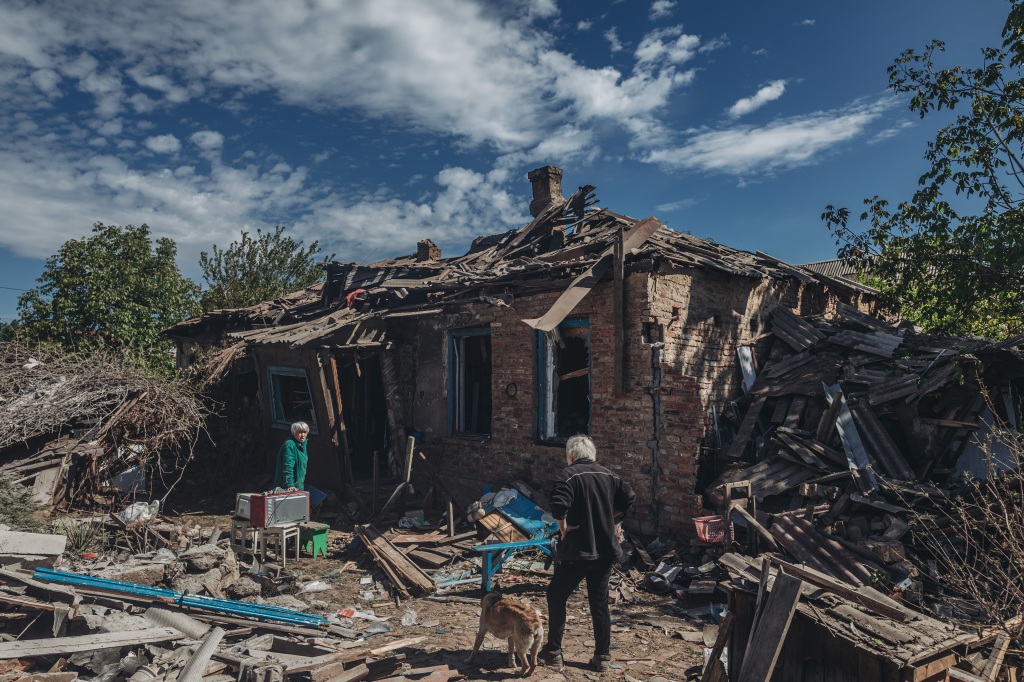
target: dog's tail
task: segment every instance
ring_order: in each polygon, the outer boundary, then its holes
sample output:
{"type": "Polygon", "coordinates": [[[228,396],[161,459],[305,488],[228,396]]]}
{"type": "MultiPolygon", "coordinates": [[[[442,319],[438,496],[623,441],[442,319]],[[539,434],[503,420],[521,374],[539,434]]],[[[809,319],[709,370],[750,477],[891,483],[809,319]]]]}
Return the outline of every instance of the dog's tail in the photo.
{"type": "Polygon", "coordinates": [[[530,652],[531,663],[535,668],[538,664],[538,659],[539,651],[544,641],[545,633],[543,624],[539,623],[538,624],[534,634],[534,637],[530,652]]]}

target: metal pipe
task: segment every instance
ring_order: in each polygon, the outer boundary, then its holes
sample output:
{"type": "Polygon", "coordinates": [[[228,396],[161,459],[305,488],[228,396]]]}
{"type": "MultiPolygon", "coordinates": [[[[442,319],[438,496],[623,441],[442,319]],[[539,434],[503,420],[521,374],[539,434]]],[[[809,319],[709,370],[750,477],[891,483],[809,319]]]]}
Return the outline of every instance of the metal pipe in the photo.
{"type": "Polygon", "coordinates": [[[326,618],[272,605],[258,604],[187,594],[174,590],[145,586],[119,581],[44,568],[37,568],[32,576],[38,580],[104,590],[119,593],[138,595],[193,608],[259,619],[316,627],[327,627],[330,623],[326,618]]]}

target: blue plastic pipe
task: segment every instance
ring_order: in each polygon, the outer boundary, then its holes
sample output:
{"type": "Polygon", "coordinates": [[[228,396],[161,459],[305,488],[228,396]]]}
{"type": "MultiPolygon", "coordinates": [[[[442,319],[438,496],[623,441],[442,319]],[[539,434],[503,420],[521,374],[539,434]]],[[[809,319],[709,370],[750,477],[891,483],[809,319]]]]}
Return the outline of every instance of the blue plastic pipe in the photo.
{"type": "Polygon", "coordinates": [[[38,580],[153,598],[174,603],[180,606],[258,619],[298,625],[327,628],[330,623],[323,617],[277,606],[244,602],[184,593],[179,591],[135,584],[114,580],[38,567],[32,576],[38,580]]]}

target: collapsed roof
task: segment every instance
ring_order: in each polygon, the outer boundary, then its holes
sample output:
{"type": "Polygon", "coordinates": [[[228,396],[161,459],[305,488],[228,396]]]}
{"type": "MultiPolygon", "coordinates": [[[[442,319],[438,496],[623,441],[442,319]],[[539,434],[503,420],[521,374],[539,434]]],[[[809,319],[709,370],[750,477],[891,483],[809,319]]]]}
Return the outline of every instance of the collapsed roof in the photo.
{"type": "MultiPolygon", "coordinates": [[[[339,262],[325,263],[326,280],[301,291],[247,308],[214,311],[171,327],[166,333],[183,338],[226,331],[228,337],[254,344],[282,344],[293,348],[329,343],[335,347],[377,347],[385,341],[385,320],[436,314],[446,305],[478,301],[508,306],[516,295],[573,289],[576,302],[609,271],[618,240],[625,245],[623,256],[627,272],[658,267],[702,268],[737,277],[799,281],[823,285],[836,292],[851,295],[876,293],[871,288],[783,262],[764,253],[745,252],[670,229],[655,218],[640,220],[596,207],[595,188],[587,184],[566,199],[556,196],[530,223],[517,230],[476,238],[466,255],[441,259],[439,250],[428,239],[420,242],[417,253],[366,265],[339,262]]],[[[552,318],[526,321],[537,329],[550,329],[552,318]]],[[[566,315],[573,305],[571,299],[560,306],[566,315]]]]}

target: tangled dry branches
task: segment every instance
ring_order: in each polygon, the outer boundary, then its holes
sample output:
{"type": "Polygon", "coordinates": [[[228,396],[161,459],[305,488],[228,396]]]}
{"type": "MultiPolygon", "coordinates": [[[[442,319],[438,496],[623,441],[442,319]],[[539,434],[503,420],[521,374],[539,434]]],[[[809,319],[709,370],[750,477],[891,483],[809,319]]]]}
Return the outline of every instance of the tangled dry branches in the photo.
{"type": "Polygon", "coordinates": [[[49,442],[60,436],[70,436],[84,443],[98,443],[105,454],[102,462],[93,462],[88,468],[96,478],[114,475],[125,469],[158,456],[162,458],[158,471],[179,471],[188,460],[208,413],[198,392],[183,381],[164,377],[135,366],[127,360],[108,353],[71,354],[55,348],[9,343],[0,345],[0,451],[43,438],[49,442]]]}

